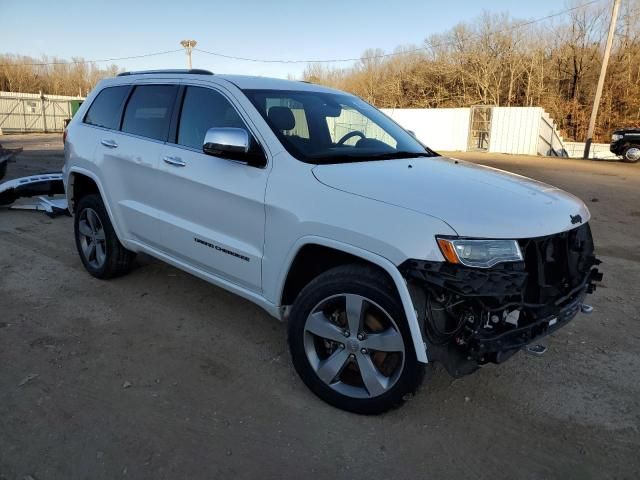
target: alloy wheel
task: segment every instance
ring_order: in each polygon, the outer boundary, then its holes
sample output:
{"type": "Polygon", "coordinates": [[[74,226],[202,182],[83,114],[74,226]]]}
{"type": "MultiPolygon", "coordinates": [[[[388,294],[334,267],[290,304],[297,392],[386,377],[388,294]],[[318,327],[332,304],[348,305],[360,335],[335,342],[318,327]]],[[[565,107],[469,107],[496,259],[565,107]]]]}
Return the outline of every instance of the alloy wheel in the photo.
{"type": "Polygon", "coordinates": [[[312,309],[306,320],[304,328],[304,343],[306,356],[311,366],[319,378],[332,389],[344,395],[354,398],[370,398],[380,396],[394,386],[403,371],[405,360],[405,348],[402,335],[396,323],[386,311],[374,302],[362,296],[351,294],[338,294],[325,299],[312,309]]]}
{"type": "Polygon", "coordinates": [[[103,266],[106,260],[106,239],[103,226],[97,213],[92,208],[84,208],[80,214],[78,225],[80,245],[82,250],[83,255],[91,267],[99,269],[103,266]]]}

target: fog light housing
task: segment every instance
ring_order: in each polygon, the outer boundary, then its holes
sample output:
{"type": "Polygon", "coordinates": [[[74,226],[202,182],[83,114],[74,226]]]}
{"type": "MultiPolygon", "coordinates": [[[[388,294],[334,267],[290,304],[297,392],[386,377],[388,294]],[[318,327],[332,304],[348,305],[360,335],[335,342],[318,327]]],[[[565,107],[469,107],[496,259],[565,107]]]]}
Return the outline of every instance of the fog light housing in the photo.
{"type": "Polygon", "coordinates": [[[437,237],[437,242],[445,259],[450,263],[461,264],[469,267],[482,268],[489,268],[500,263],[522,261],[523,257],[517,240],[489,239],[467,239],[457,238],[437,237]]]}

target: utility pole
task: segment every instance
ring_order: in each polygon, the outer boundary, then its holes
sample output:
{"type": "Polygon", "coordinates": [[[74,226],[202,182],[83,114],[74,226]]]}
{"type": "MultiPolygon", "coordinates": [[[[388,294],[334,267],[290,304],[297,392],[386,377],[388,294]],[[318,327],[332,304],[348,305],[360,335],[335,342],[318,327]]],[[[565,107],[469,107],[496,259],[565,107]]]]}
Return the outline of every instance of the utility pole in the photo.
{"type": "Polygon", "coordinates": [[[588,160],[599,106],[600,102],[611,50],[616,26],[619,9],[621,0],[614,0],[612,13],[605,49],[604,55],[597,87],[590,119],[583,158],[588,160]]]}
{"type": "Polygon", "coordinates": [[[188,60],[188,68],[192,70],[192,51],[198,43],[194,40],[183,40],[180,42],[181,46],[185,48],[188,60]]]}

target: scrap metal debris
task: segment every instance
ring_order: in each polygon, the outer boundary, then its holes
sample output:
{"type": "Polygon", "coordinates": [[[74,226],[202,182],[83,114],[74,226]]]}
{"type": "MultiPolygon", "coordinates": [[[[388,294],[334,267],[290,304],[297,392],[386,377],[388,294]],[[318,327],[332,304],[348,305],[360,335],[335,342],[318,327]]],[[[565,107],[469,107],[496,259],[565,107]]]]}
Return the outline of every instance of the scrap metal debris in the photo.
{"type": "Polygon", "coordinates": [[[43,174],[35,175],[15,179],[4,182],[0,184],[0,206],[9,206],[13,209],[33,210],[42,211],[52,217],[69,214],[67,201],[65,197],[55,198],[54,195],[64,195],[65,191],[61,173],[47,173],[43,174]],[[31,198],[38,197],[34,202],[11,205],[20,198],[31,198]]]}
{"type": "Polygon", "coordinates": [[[49,198],[42,196],[37,198],[37,201],[29,203],[23,203],[13,204],[9,209],[20,210],[29,210],[42,211],[51,218],[61,215],[70,215],[68,208],[68,203],[66,198],[49,198]]]}

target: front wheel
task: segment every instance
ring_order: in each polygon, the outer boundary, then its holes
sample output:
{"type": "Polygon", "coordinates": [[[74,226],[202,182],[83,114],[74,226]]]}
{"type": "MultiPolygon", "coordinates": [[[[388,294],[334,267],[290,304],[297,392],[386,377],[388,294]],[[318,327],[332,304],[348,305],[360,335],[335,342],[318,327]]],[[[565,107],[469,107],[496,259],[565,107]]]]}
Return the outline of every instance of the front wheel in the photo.
{"type": "Polygon", "coordinates": [[[289,320],[289,345],[294,366],[304,383],[319,397],[338,408],[361,414],[378,414],[400,405],[408,394],[414,393],[422,381],[425,366],[418,363],[402,305],[392,285],[385,275],[369,267],[357,265],[347,265],[332,269],[319,276],[305,287],[294,303],[289,320]]]}
{"type": "Polygon", "coordinates": [[[639,161],[640,159],[640,146],[636,146],[634,145],[626,148],[623,154],[623,160],[626,162],[631,163],[635,163],[639,161]]]}

